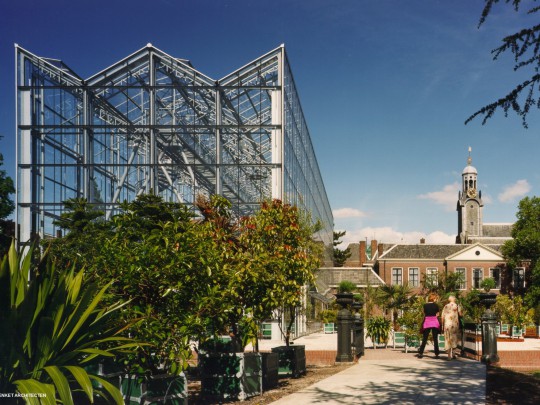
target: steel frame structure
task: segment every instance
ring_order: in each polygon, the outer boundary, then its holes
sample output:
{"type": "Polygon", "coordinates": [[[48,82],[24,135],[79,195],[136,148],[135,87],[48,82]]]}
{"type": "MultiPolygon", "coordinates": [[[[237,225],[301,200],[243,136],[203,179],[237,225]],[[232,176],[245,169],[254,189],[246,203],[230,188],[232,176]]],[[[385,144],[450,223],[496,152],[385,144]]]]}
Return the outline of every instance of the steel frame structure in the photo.
{"type": "Polygon", "coordinates": [[[59,231],[53,223],[64,210],[63,202],[70,198],[82,197],[104,209],[108,218],[117,211],[120,202],[133,200],[138,194],[153,192],[166,200],[192,204],[197,194],[220,194],[230,200],[237,215],[246,215],[254,212],[263,198],[278,198],[307,210],[324,225],[318,237],[327,247],[332,245],[333,217],[283,44],[277,48],[219,80],[213,80],[195,69],[189,61],[171,56],[150,44],[89,78],[83,79],[60,60],[37,56],[16,45],[17,117],[17,199],[18,241],[24,243],[36,236],[43,238],[57,235],[59,231]]]}

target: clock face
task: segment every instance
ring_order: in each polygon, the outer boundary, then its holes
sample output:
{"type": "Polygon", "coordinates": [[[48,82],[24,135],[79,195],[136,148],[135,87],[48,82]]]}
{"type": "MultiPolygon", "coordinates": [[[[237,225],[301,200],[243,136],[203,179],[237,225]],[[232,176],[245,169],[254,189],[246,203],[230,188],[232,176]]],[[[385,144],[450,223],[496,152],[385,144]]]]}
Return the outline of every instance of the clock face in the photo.
{"type": "Polygon", "coordinates": [[[471,198],[472,198],[476,197],[476,190],[473,188],[472,188],[467,191],[467,196],[471,198]]]}

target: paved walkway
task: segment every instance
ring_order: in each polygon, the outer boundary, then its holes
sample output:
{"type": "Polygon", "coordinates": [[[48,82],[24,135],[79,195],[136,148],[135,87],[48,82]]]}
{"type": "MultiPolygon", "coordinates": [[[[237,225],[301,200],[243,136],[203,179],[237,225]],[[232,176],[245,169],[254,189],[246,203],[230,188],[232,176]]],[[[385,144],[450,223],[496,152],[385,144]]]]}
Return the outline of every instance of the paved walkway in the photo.
{"type": "MultiPolygon", "coordinates": [[[[365,354],[358,363],[343,371],[302,390],[274,402],[275,405],[338,404],[485,404],[486,386],[486,365],[477,361],[461,358],[450,361],[444,360],[446,354],[442,352],[440,360],[434,357],[433,346],[426,346],[425,356],[421,359],[415,358],[415,352],[404,353],[404,348],[372,349],[367,341],[365,354]]],[[[305,345],[307,350],[337,350],[337,335],[320,333],[298,339],[293,343],[305,345]]],[[[499,351],[510,350],[540,350],[540,340],[527,340],[523,343],[506,343],[498,346],[499,351]]],[[[267,342],[268,346],[275,345],[275,342],[267,342]]]]}
{"type": "Polygon", "coordinates": [[[409,358],[379,359],[373,360],[361,359],[358,364],[302,390],[285,397],[272,403],[276,405],[337,404],[485,404],[485,378],[486,368],[484,364],[475,361],[462,359],[447,361],[426,356],[421,360],[409,354],[409,358]]]}

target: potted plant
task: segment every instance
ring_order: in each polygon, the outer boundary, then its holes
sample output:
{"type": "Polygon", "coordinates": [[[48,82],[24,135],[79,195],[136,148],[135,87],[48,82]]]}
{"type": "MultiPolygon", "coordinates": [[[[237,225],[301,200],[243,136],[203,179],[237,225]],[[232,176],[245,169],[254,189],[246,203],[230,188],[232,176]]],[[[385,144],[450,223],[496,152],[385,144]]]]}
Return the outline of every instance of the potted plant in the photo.
{"type": "Polygon", "coordinates": [[[213,351],[206,353],[201,353],[199,356],[198,366],[201,379],[201,397],[206,400],[219,402],[224,401],[238,400],[242,401],[253,396],[262,394],[263,384],[262,359],[261,353],[253,352],[246,353],[232,352],[224,352],[220,353],[213,351]]]}
{"type": "Polygon", "coordinates": [[[375,349],[378,344],[382,344],[387,345],[391,328],[391,321],[382,316],[376,316],[369,319],[366,324],[366,328],[367,336],[371,338],[373,342],[375,349]]]}
{"type": "Polygon", "coordinates": [[[356,284],[350,281],[346,280],[342,280],[339,284],[337,289],[336,298],[336,302],[343,307],[352,304],[354,299],[353,296],[353,292],[357,289],[356,284]]]}
{"type": "Polygon", "coordinates": [[[358,311],[362,309],[364,303],[364,299],[362,294],[353,294],[353,301],[352,305],[351,305],[354,310],[358,311]]]}
{"type": "Polygon", "coordinates": [[[495,288],[496,284],[495,280],[493,278],[489,277],[487,277],[480,283],[480,287],[484,290],[485,293],[489,293],[491,289],[495,288]]]}
{"type": "Polygon", "coordinates": [[[246,286],[237,296],[242,297],[253,297],[246,307],[253,309],[253,316],[258,322],[271,318],[277,321],[285,345],[273,348],[271,352],[279,354],[279,374],[297,376],[306,374],[305,347],[291,344],[299,314],[304,310],[306,287],[314,282],[314,271],[318,268],[323,247],[312,238],[319,228],[321,224],[313,223],[308,213],[276,199],[262,201],[260,208],[255,215],[243,219],[240,225],[239,245],[248,247],[243,253],[245,257],[243,264],[238,270],[240,282],[246,286]]]}
{"type": "Polygon", "coordinates": [[[516,330],[522,331],[522,329],[533,321],[533,310],[526,307],[521,296],[517,296],[511,297],[505,294],[498,294],[494,308],[495,312],[499,315],[502,321],[510,325],[509,330],[511,336],[513,336],[516,330]]]}
{"type": "Polygon", "coordinates": [[[324,333],[335,333],[336,331],[335,326],[336,328],[337,314],[337,310],[331,309],[328,309],[321,311],[318,316],[322,323],[323,323],[323,327],[324,333]]]}
{"type": "Polygon", "coordinates": [[[394,331],[394,339],[397,336],[403,336],[404,338],[405,351],[407,352],[408,348],[413,347],[419,347],[421,340],[420,326],[422,323],[424,316],[423,306],[425,303],[425,299],[421,296],[416,296],[411,301],[411,306],[402,314],[404,315],[397,320],[401,330],[398,332],[394,331]]]}
{"type": "Polygon", "coordinates": [[[251,319],[243,318],[239,324],[230,329],[228,334],[213,334],[212,336],[202,337],[198,347],[198,371],[201,381],[201,396],[204,400],[217,402],[243,400],[262,393],[263,387],[263,355],[258,352],[244,352],[244,348],[252,337],[250,331],[252,327],[251,319]],[[235,339],[234,334],[238,335],[242,339],[235,339]]]}
{"type": "Polygon", "coordinates": [[[494,304],[497,294],[493,292],[489,292],[496,286],[495,280],[490,277],[486,277],[488,278],[483,279],[480,285],[483,291],[479,293],[480,300],[483,305],[489,307],[494,304]]]}

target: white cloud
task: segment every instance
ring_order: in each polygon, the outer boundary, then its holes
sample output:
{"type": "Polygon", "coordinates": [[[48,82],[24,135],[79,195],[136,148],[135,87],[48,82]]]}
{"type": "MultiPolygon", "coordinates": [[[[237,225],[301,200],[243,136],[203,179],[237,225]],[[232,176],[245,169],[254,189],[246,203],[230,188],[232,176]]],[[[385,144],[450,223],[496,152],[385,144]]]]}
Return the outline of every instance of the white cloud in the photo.
{"type": "Polygon", "coordinates": [[[342,208],[334,210],[333,209],[333,214],[334,218],[354,218],[365,217],[366,215],[365,213],[357,209],[351,208],[342,208]]]}
{"type": "Polygon", "coordinates": [[[427,244],[455,244],[455,235],[449,235],[441,231],[436,231],[427,235],[424,233],[419,231],[403,232],[398,231],[389,227],[368,227],[354,230],[346,230],[345,236],[341,239],[343,243],[339,246],[347,247],[349,243],[357,243],[361,240],[368,240],[368,244],[372,240],[376,240],[380,243],[394,243],[413,244],[420,243],[420,239],[424,238],[427,244]]]}
{"type": "Polygon", "coordinates": [[[456,209],[456,205],[458,193],[461,185],[457,182],[453,182],[455,183],[444,186],[442,190],[438,191],[429,192],[425,194],[418,195],[417,198],[430,200],[438,204],[444,206],[445,211],[452,211],[456,209]]]}
{"type": "Polygon", "coordinates": [[[498,200],[504,203],[514,201],[524,196],[532,189],[527,180],[522,179],[511,185],[505,187],[502,193],[498,194],[498,200]]]}
{"type": "Polygon", "coordinates": [[[484,204],[491,204],[493,202],[493,198],[488,194],[481,194],[481,197],[484,204]]]}
{"type": "Polygon", "coordinates": [[[426,243],[437,244],[455,244],[456,239],[456,235],[449,235],[441,231],[435,231],[426,236],[426,243]]]}

